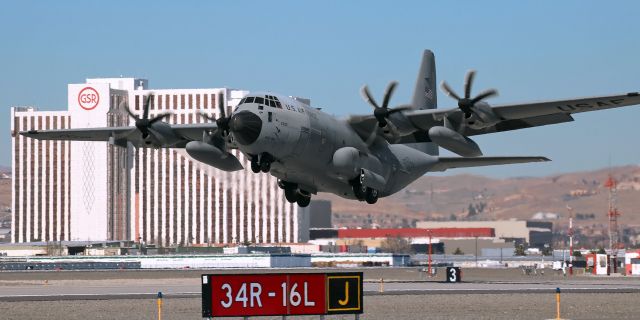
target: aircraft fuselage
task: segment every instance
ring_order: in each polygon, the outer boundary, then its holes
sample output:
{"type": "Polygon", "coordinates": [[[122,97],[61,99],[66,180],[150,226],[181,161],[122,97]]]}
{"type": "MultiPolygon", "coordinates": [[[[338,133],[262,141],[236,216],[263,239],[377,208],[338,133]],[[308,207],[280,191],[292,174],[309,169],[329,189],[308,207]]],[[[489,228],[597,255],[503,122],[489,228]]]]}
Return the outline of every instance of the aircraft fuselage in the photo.
{"type": "Polygon", "coordinates": [[[260,118],[261,126],[258,137],[252,143],[233,137],[234,143],[238,149],[250,158],[259,157],[267,153],[273,161],[268,172],[282,181],[296,184],[300,189],[309,193],[328,192],[350,199],[357,198],[353,189],[354,182],[366,174],[365,185],[377,188],[380,198],[395,193],[416,179],[426,171],[424,164],[432,157],[403,145],[390,145],[382,139],[368,146],[362,140],[346,122],[291,98],[266,94],[252,94],[247,97],[266,97],[259,103],[246,98],[234,111],[234,115],[252,113],[260,118]],[[420,164],[421,170],[415,170],[416,161],[420,164]],[[278,103],[268,102],[277,99],[278,103]]]}

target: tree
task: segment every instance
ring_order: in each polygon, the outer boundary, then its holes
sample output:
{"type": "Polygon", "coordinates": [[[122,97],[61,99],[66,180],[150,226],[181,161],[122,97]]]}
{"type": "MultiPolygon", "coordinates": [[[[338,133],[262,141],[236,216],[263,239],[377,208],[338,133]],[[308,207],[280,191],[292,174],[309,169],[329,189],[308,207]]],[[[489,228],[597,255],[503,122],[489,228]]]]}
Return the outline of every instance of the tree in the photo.
{"type": "Polygon", "coordinates": [[[458,246],[453,253],[453,255],[462,255],[464,254],[458,246]]]}
{"type": "Polygon", "coordinates": [[[577,250],[574,250],[573,252],[573,256],[576,257],[582,257],[582,255],[581,251],[577,250]]]}
{"type": "Polygon", "coordinates": [[[475,208],[472,204],[469,204],[468,209],[468,217],[472,217],[476,215],[477,213],[477,212],[475,208]]]}
{"type": "Polygon", "coordinates": [[[412,249],[410,243],[407,239],[399,237],[387,237],[381,244],[381,248],[380,248],[382,252],[393,253],[411,253],[412,249]]]}
{"type": "Polygon", "coordinates": [[[597,253],[600,254],[606,254],[606,252],[604,248],[603,247],[599,247],[597,253]]]}
{"type": "Polygon", "coordinates": [[[515,253],[513,253],[517,256],[526,256],[526,254],[525,250],[524,245],[521,244],[515,247],[515,253]]]}

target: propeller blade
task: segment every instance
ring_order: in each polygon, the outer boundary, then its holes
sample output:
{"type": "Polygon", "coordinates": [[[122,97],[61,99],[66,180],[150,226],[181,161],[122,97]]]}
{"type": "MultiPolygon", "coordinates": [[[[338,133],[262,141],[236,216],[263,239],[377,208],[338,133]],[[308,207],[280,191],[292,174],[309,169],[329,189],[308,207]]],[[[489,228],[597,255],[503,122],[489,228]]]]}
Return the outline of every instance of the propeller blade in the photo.
{"type": "Polygon", "coordinates": [[[383,99],[382,108],[387,109],[390,99],[398,83],[395,81],[391,81],[388,85],[385,91],[384,97],[383,99]]]}
{"type": "Polygon", "coordinates": [[[226,113],[225,108],[223,103],[219,103],[218,106],[220,114],[220,118],[226,118],[226,113]]]}
{"type": "Polygon", "coordinates": [[[124,104],[124,109],[130,117],[134,119],[135,120],[139,120],[139,117],[135,114],[129,109],[128,104],[124,104]]]}
{"type": "Polygon", "coordinates": [[[399,140],[400,136],[397,128],[393,123],[389,122],[388,127],[393,138],[391,140],[392,143],[397,143],[399,140]]]}
{"type": "Polygon", "coordinates": [[[208,114],[204,112],[200,111],[201,112],[196,113],[200,116],[206,119],[207,120],[214,122],[216,121],[216,119],[208,114]]]}
{"type": "Polygon", "coordinates": [[[380,107],[379,106],[374,99],[369,91],[368,87],[369,86],[365,85],[361,88],[361,94],[364,100],[366,101],[376,109],[380,107]]]}
{"type": "Polygon", "coordinates": [[[476,71],[474,70],[470,70],[466,73],[465,77],[464,90],[465,95],[463,96],[467,99],[470,99],[471,92],[472,86],[476,71]]]}
{"type": "Polygon", "coordinates": [[[143,106],[143,119],[148,119],[149,112],[150,106],[150,102],[153,95],[154,94],[150,93],[149,94],[147,97],[143,106]]]}
{"type": "Polygon", "coordinates": [[[446,81],[442,81],[441,84],[441,88],[444,93],[450,97],[456,99],[456,100],[460,100],[460,98],[449,86],[446,81]]]}
{"type": "Polygon", "coordinates": [[[168,112],[164,113],[162,113],[149,120],[149,124],[152,124],[159,121],[163,120],[163,119],[168,117],[172,115],[174,113],[168,112]]]}
{"type": "Polygon", "coordinates": [[[493,89],[489,89],[485,91],[484,91],[474,98],[471,102],[474,104],[482,100],[493,96],[497,96],[498,94],[497,90],[493,89]]]}
{"type": "Polygon", "coordinates": [[[365,142],[367,146],[368,147],[369,147],[375,142],[377,135],[378,126],[374,124],[373,129],[372,127],[371,133],[365,142]]]}

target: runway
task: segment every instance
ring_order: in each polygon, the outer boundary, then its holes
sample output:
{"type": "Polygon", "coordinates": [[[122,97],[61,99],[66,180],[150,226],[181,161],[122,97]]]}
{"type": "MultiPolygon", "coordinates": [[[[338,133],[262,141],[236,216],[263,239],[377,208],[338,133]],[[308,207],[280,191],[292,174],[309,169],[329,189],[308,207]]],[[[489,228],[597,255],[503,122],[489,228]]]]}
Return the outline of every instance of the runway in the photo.
{"type": "MultiPolygon", "coordinates": [[[[75,277],[75,272],[42,272],[32,273],[26,272],[14,273],[15,277],[5,274],[0,279],[0,301],[33,301],[123,299],[146,299],[155,297],[161,291],[166,298],[192,298],[200,296],[200,274],[221,272],[216,270],[207,270],[197,271],[191,270],[184,273],[177,271],[155,272],[118,272],[102,273],[83,272],[81,276],[75,277]]],[[[412,268],[397,269],[387,268],[385,269],[365,269],[364,295],[423,295],[446,294],[502,294],[525,293],[549,293],[558,288],[567,293],[640,293],[640,281],[636,278],[618,276],[606,277],[581,276],[565,277],[554,274],[544,276],[526,277],[512,271],[468,269],[469,279],[461,283],[445,283],[443,274],[430,279],[412,268]]],[[[300,272],[300,270],[280,270],[280,272],[300,272]]],[[[244,271],[236,270],[237,273],[257,271],[244,271]]],[[[225,274],[231,272],[224,269],[225,274]]],[[[269,272],[279,272],[277,269],[269,272]]],[[[312,270],[316,272],[323,270],[312,270]]]]}
{"type": "MultiPolygon", "coordinates": [[[[640,312],[640,279],[620,276],[605,277],[577,276],[569,278],[553,272],[537,276],[527,276],[515,269],[465,269],[463,283],[445,283],[442,271],[434,278],[428,278],[416,268],[368,268],[356,270],[352,269],[218,270],[196,270],[44,272],[0,272],[0,313],[3,319],[83,320],[89,317],[103,319],[148,319],[157,317],[156,294],[161,290],[164,295],[163,319],[201,319],[200,275],[207,273],[307,272],[363,271],[365,276],[363,310],[362,319],[375,320],[402,319],[542,319],[555,317],[555,287],[562,289],[562,318],[583,319],[635,319],[640,312]],[[380,293],[380,278],[385,280],[380,293]]],[[[332,316],[328,319],[354,319],[350,316],[332,316]]],[[[297,317],[294,319],[317,319],[317,317],[297,317]]],[[[259,319],[282,319],[279,317],[267,317],[259,319]]]]}

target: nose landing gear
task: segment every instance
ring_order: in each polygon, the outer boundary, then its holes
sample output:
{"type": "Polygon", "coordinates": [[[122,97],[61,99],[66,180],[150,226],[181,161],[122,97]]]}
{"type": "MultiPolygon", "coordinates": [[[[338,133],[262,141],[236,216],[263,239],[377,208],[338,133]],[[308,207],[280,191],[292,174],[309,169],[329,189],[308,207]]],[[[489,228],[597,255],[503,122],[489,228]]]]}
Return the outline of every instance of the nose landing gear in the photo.
{"type": "Polygon", "coordinates": [[[299,189],[297,184],[281,180],[277,183],[279,187],[284,190],[285,197],[289,203],[297,203],[301,207],[306,207],[310,204],[311,196],[309,192],[299,189]]]}
{"type": "Polygon", "coordinates": [[[269,172],[271,167],[271,163],[275,161],[275,159],[268,153],[263,153],[258,156],[253,156],[251,160],[251,168],[254,173],[264,172],[265,173],[269,172]]]}

